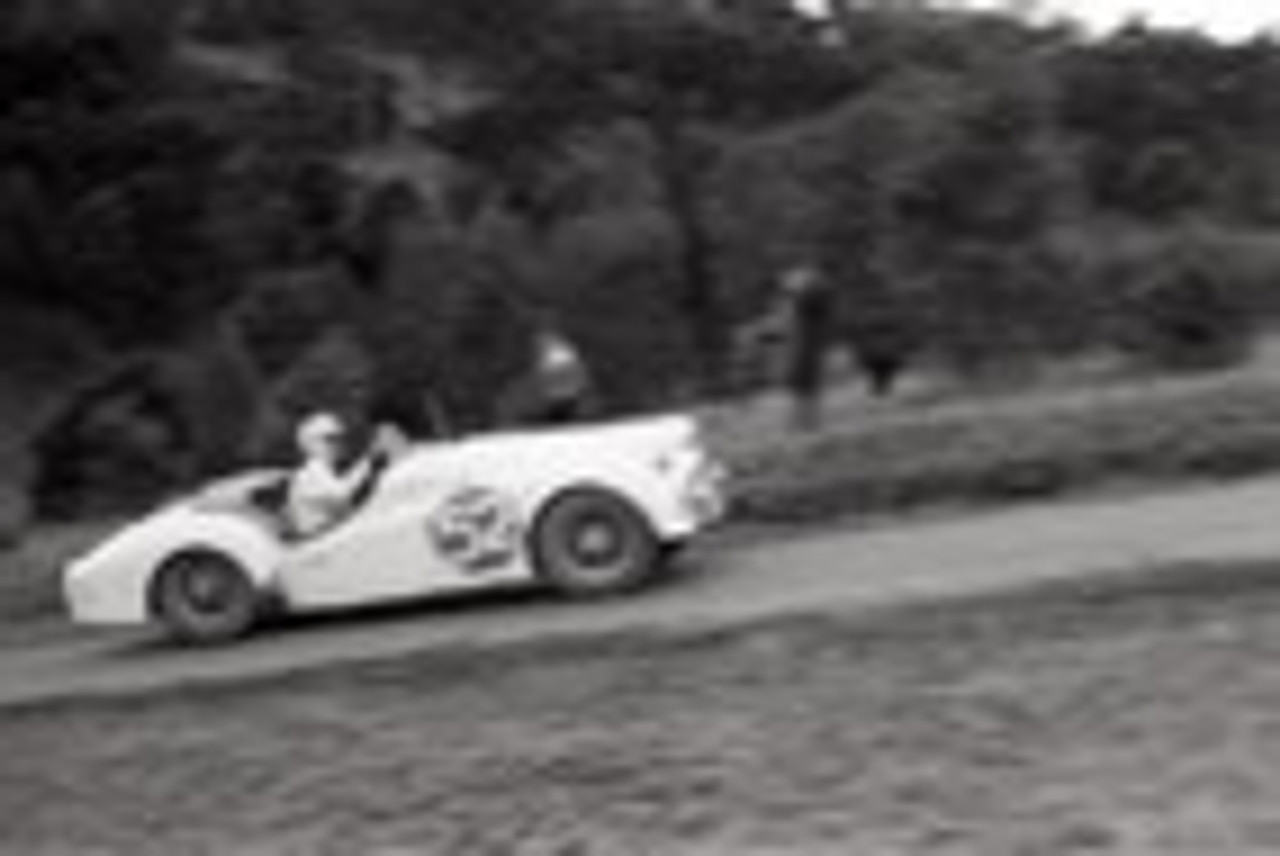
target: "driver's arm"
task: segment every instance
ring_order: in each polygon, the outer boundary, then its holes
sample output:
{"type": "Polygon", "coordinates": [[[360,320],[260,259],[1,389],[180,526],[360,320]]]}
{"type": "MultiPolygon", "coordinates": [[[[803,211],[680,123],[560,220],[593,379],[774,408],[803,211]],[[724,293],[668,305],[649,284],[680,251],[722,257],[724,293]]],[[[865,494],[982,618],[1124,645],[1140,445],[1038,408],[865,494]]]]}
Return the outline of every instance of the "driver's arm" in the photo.
{"type": "Polygon", "coordinates": [[[342,470],[332,470],[330,476],[332,480],[331,489],[335,494],[343,496],[349,500],[358,492],[377,468],[375,454],[365,455],[342,470]]]}
{"type": "Polygon", "coordinates": [[[362,472],[362,481],[358,484],[350,495],[349,503],[351,507],[359,506],[367,500],[376,488],[383,474],[393,461],[392,457],[385,451],[381,449],[374,449],[365,458],[360,468],[362,472]]]}

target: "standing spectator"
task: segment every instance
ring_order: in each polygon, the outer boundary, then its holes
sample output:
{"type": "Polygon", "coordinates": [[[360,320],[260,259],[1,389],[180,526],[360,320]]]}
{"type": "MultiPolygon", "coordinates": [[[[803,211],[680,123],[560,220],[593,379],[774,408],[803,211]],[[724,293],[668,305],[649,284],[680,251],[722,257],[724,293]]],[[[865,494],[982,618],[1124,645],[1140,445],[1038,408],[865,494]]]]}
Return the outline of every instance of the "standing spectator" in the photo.
{"type": "Polygon", "coordinates": [[[562,425],[586,419],[594,413],[596,404],[593,378],[585,360],[575,345],[561,333],[552,329],[543,329],[535,335],[528,357],[529,363],[498,395],[494,405],[495,423],[510,426],[562,425]]]}
{"type": "Polygon", "coordinates": [[[591,378],[584,361],[575,346],[557,331],[544,330],[536,335],[531,354],[531,365],[500,397],[497,404],[498,421],[503,424],[532,425],[564,424],[585,418],[590,408],[592,393],[591,378]]]}
{"type": "Polygon", "coordinates": [[[591,392],[591,379],[583,358],[575,346],[559,332],[547,330],[538,334],[535,344],[535,360],[534,375],[537,399],[535,421],[544,424],[562,424],[582,419],[587,413],[591,392]]]}
{"type": "Polygon", "coordinates": [[[826,360],[836,322],[834,292],[828,279],[815,267],[806,265],[791,269],[783,275],[780,290],[781,308],[788,327],[788,346],[785,367],[785,381],[793,401],[795,426],[806,429],[815,427],[821,422],[822,398],[824,393],[826,360]]]}

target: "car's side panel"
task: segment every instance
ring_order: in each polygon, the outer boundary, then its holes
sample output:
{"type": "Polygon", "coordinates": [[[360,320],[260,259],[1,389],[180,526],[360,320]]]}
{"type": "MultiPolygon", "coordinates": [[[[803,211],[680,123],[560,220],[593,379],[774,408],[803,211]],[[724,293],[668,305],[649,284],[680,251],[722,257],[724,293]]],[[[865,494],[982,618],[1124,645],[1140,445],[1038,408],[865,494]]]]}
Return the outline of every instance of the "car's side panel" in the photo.
{"type": "Polygon", "coordinates": [[[409,469],[391,473],[367,506],[332,531],[296,549],[281,575],[281,591],[291,609],[306,610],[408,598],[434,593],[481,588],[530,577],[519,532],[522,521],[519,502],[513,494],[470,482],[460,472],[443,467],[427,476],[409,469]]]}

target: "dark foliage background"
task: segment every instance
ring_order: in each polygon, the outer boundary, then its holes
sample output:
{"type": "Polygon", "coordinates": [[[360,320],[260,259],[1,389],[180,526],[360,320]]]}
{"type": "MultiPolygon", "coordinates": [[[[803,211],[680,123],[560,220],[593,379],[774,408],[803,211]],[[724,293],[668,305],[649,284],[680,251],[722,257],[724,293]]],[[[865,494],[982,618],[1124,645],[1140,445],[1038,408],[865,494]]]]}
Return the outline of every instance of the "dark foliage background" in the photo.
{"type": "Polygon", "coordinates": [[[1280,47],[1266,39],[1226,45],[1192,33],[1130,27],[1100,41],[1002,16],[868,2],[833,2],[828,18],[807,19],[779,0],[674,3],[669,0],[215,0],[14,1],[0,8],[0,279],[6,392],[35,424],[33,490],[43,511],[67,513],[155,493],[280,451],[296,413],[314,406],[382,410],[424,431],[491,427],[519,388],[535,330],[558,327],[583,348],[611,412],[654,407],[729,390],[745,335],[768,310],[777,272],[798,261],[820,261],[838,287],[838,336],[871,376],[940,365],[968,377],[1092,352],[1117,354],[1158,370],[1202,370],[1238,362],[1278,310],[1280,262],[1280,47]]]}

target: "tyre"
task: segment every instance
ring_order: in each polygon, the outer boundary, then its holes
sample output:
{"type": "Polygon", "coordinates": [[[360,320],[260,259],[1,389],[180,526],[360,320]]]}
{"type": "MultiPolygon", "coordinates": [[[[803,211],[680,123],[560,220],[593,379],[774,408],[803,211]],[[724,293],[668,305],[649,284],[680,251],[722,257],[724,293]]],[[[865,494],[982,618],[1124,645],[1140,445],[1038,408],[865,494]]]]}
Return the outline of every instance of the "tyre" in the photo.
{"type": "Polygon", "coordinates": [[[661,551],[656,537],[646,518],[627,500],[605,489],[574,489],[554,499],[537,520],[532,535],[532,553],[537,571],[542,579],[561,592],[576,597],[598,596],[631,590],[651,580],[659,568],[661,551]]]}
{"type": "Polygon", "coordinates": [[[252,629],[261,614],[262,598],[254,583],[239,564],[225,555],[210,551],[197,551],[176,555],[165,562],[154,581],[152,592],[153,614],[172,638],[187,644],[214,644],[242,637],[252,629]]]}

